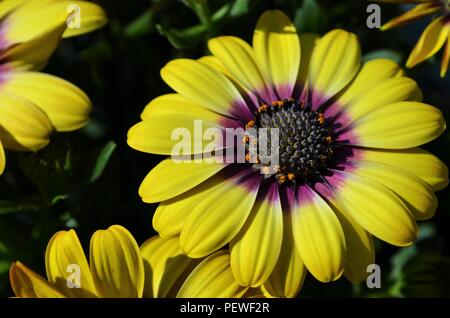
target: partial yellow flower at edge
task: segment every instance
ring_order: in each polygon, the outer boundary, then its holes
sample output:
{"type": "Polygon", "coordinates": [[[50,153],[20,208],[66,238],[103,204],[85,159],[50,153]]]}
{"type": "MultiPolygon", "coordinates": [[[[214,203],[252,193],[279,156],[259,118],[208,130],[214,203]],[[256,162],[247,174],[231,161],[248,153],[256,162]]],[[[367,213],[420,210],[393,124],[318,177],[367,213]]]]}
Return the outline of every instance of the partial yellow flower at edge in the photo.
{"type": "Polygon", "coordinates": [[[107,23],[106,13],[101,7],[93,3],[85,1],[41,0],[19,1],[9,1],[0,5],[0,28],[1,32],[0,45],[0,56],[8,63],[14,62],[15,66],[24,69],[41,69],[55,49],[62,37],[71,37],[90,32],[103,26],[107,23]]]}
{"type": "Polygon", "coordinates": [[[46,269],[48,281],[32,271],[18,261],[11,266],[10,275],[11,286],[17,297],[54,297],[58,295],[65,297],[123,297],[130,298],[142,296],[144,281],[144,268],[138,245],[130,233],[120,225],[114,225],[105,230],[99,230],[91,237],[90,260],[89,266],[78,238],[74,230],[57,232],[52,238],[47,246],[46,257],[46,269]],[[73,284],[74,289],[67,287],[68,282],[73,284]]]}
{"type": "MultiPolygon", "coordinates": [[[[44,67],[48,59],[58,45],[62,37],[74,36],[89,32],[102,26],[107,22],[106,14],[102,8],[93,3],[85,1],[45,0],[8,0],[0,2],[0,58],[2,62],[0,66],[0,98],[3,102],[0,106],[0,141],[4,149],[24,151],[36,151],[46,146],[49,142],[49,136],[54,131],[71,131],[81,128],[87,123],[89,114],[92,108],[91,102],[84,92],[74,85],[64,80],[54,76],[35,72],[28,72],[28,70],[38,70],[44,67]]],[[[0,175],[3,171],[5,163],[3,151],[0,165],[0,175]]]]}
{"type": "MultiPolygon", "coordinates": [[[[425,30],[422,34],[416,45],[410,55],[406,64],[406,66],[410,68],[422,62],[436,54],[445,44],[448,39],[450,32],[450,20],[445,17],[441,17],[434,20],[425,30]]],[[[445,61],[445,55],[444,58],[445,61]]]]}
{"type": "Polygon", "coordinates": [[[45,255],[46,279],[37,274],[20,262],[13,263],[10,270],[10,281],[16,297],[41,298],[69,297],[74,298],[112,297],[116,298],[205,297],[218,298],[259,297],[270,296],[267,292],[259,288],[253,289],[239,285],[234,278],[230,266],[230,258],[228,250],[221,250],[203,259],[190,259],[180,251],[178,238],[162,238],[155,236],[149,239],[139,248],[133,236],[122,226],[114,225],[105,230],[98,230],[91,237],[89,263],[78,238],[74,230],[56,232],[49,241],[45,255]]]}
{"type": "Polygon", "coordinates": [[[91,103],[87,95],[81,89],[69,82],[55,76],[38,72],[17,72],[11,71],[4,74],[3,82],[0,85],[0,92],[4,92],[12,95],[19,96],[32,102],[45,112],[54,127],[57,131],[72,131],[81,128],[87,123],[89,115],[92,109],[91,103]]]}
{"type": "Polygon", "coordinates": [[[435,55],[447,42],[442,59],[440,76],[444,78],[447,72],[449,61],[450,31],[450,9],[449,4],[444,1],[412,0],[378,0],[379,2],[396,3],[418,3],[414,8],[399,16],[389,21],[381,27],[381,30],[386,30],[404,25],[430,15],[440,12],[443,13],[431,22],[424,31],[410,55],[406,64],[407,68],[411,68],[435,55]]]}

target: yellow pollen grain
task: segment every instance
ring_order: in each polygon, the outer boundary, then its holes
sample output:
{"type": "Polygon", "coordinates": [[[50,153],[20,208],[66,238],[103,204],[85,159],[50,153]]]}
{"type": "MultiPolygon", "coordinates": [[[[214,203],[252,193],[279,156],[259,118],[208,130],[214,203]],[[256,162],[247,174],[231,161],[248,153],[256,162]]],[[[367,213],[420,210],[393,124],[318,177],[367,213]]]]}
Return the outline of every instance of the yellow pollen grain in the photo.
{"type": "Polygon", "coordinates": [[[268,109],[268,106],[267,105],[263,105],[259,107],[258,111],[259,113],[264,112],[268,109]]]}
{"type": "Polygon", "coordinates": [[[262,168],[262,172],[265,174],[269,174],[270,172],[270,168],[266,166],[262,168]]]}
{"type": "Polygon", "coordinates": [[[317,121],[320,122],[318,123],[322,125],[325,121],[324,115],[321,113],[319,113],[318,116],[317,121]]]}

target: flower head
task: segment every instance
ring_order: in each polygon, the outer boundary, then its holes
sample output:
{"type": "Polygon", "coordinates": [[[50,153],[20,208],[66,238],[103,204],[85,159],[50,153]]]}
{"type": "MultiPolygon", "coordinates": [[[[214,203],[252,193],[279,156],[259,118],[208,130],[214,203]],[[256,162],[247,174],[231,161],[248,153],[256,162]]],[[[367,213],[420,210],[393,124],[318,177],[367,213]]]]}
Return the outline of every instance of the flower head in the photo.
{"type": "Polygon", "coordinates": [[[5,166],[5,157],[4,148],[22,151],[35,151],[47,145],[49,141],[50,134],[54,131],[71,131],[82,127],[86,122],[91,109],[91,104],[88,97],[76,86],[58,77],[38,72],[46,63],[48,59],[62,38],[86,33],[103,26],[107,21],[103,9],[97,5],[86,1],[43,0],[5,0],[0,3],[0,170],[1,175],[5,166]],[[80,10],[79,24],[72,28],[68,27],[68,18],[73,14],[72,10],[80,10]]]}
{"type": "Polygon", "coordinates": [[[420,3],[402,15],[393,19],[382,26],[381,30],[386,30],[406,24],[417,20],[423,17],[434,15],[436,16],[423,32],[416,45],[410,54],[406,64],[407,67],[411,68],[435,55],[440,49],[444,47],[441,65],[441,77],[445,77],[447,72],[450,61],[450,2],[447,0],[428,0],[422,1],[400,0],[377,0],[382,2],[397,3],[420,3]]]}
{"type": "Polygon", "coordinates": [[[440,110],[421,102],[422,95],[418,86],[392,61],[380,59],[362,63],[360,56],[360,45],[355,34],[336,29],[320,37],[310,34],[298,35],[292,22],[281,11],[267,11],[258,21],[251,46],[239,37],[225,36],[211,39],[208,44],[213,55],[194,60],[180,59],[169,62],[161,71],[162,79],[177,92],[161,96],[153,100],[142,113],[142,121],[131,128],[128,134],[128,145],[140,151],[173,156],[180,148],[179,140],[187,130],[195,137],[183,146],[184,156],[165,159],[146,176],[138,192],[145,202],[161,202],[153,218],[153,226],[164,239],[179,235],[181,250],[191,258],[202,258],[229,244],[231,270],[240,286],[262,287],[273,296],[295,296],[301,288],[307,269],[318,280],[325,282],[336,280],[343,274],[352,281],[360,281],[365,278],[367,265],[374,263],[373,235],[396,246],[409,246],[417,236],[416,220],[428,219],[434,215],[437,203],[434,193],[448,184],[447,167],[431,153],[416,147],[438,137],[445,130],[445,123],[440,110]],[[276,157],[264,156],[255,146],[254,135],[275,148],[276,157]],[[214,133],[200,139],[202,129],[216,132],[219,138],[213,138],[214,133]],[[223,138],[231,128],[239,132],[236,138],[223,138]],[[235,160],[240,148],[245,160],[235,160]],[[235,149],[232,155],[222,150],[235,149]],[[212,156],[223,160],[210,161],[212,156]]]}
{"type": "Polygon", "coordinates": [[[20,262],[13,263],[10,270],[10,279],[12,288],[16,296],[38,298],[71,297],[123,297],[128,298],[155,297],[244,297],[262,295],[261,290],[242,287],[234,279],[230,269],[228,252],[224,250],[217,252],[202,260],[194,260],[187,257],[180,251],[178,239],[164,239],[155,236],[145,242],[140,248],[131,234],[122,226],[114,225],[105,230],[97,230],[90,240],[90,254],[88,263],[80,242],[74,230],[57,232],[49,241],[45,256],[45,264],[47,280],[34,272],[20,262]]]}

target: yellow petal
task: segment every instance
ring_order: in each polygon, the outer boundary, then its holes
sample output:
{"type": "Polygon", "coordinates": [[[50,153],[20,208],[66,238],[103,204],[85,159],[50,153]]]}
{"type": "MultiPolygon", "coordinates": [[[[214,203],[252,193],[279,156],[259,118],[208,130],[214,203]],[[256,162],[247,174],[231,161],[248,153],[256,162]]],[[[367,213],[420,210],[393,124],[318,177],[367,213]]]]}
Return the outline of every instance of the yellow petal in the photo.
{"type": "Polygon", "coordinates": [[[411,53],[406,64],[407,67],[411,68],[429,58],[441,49],[448,37],[450,30],[450,23],[447,23],[445,19],[447,17],[443,16],[432,21],[426,29],[425,29],[411,53]]]}
{"type": "Polygon", "coordinates": [[[368,92],[375,85],[386,80],[399,77],[403,75],[403,71],[396,63],[391,60],[385,59],[375,59],[364,63],[352,82],[341,92],[338,98],[338,104],[345,105],[360,95],[368,92]]]}
{"type": "Polygon", "coordinates": [[[88,263],[78,238],[74,230],[68,231],[61,231],[55,234],[50,240],[47,247],[45,258],[46,269],[48,280],[55,285],[57,289],[64,292],[64,294],[70,297],[96,297],[96,291],[89,267],[88,263]],[[75,287],[69,289],[68,284],[69,280],[75,287]]]}
{"type": "Polygon", "coordinates": [[[347,214],[342,212],[342,210],[338,207],[334,209],[344,232],[347,250],[347,256],[343,274],[352,282],[357,283],[364,281],[368,277],[367,266],[371,264],[375,264],[375,250],[372,235],[370,234],[363,228],[352,218],[347,214]]]}
{"type": "Polygon", "coordinates": [[[441,71],[440,75],[443,79],[446,76],[450,61],[450,32],[444,49],[441,66],[441,71]]]}
{"type": "Polygon", "coordinates": [[[192,209],[181,231],[180,240],[181,249],[190,257],[194,258],[198,258],[206,256],[217,250],[232,240],[242,228],[254,204],[259,185],[255,186],[251,189],[244,185],[238,184],[236,180],[225,180],[211,185],[209,189],[199,193],[196,197],[197,203],[192,209]]]}
{"type": "Polygon", "coordinates": [[[280,254],[276,265],[269,278],[264,285],[265,290],[272,296],[277,297],[294,297],[299,293],[305,279],[307,272],[294,241],[291,218],[287,211],[284,211],[283,218],[283,240],[280,254]]]}
{"type": "Polygon", "coordinates": [[[267,191],[261,192],[246,223],[237,236],[230,242],[231,260],[231,267],[235,278],[239,284],[243,286],[256,287],[261,286],[269,277],[277,263],[281,248],[283,237],[283,221],[282,210],[280,200],[278,193],[278,186],[274,185],[267,191]]]}
{"type": "Polygon", "coordinates": [[[143,295],[144,298],[175,297],[179,289],[184,281],[198,262],[185,256],[180,249],[179,244],[179,238],[175,237],[167,239],[163,239],[157,236],[154,236],[143,243],[140,249],[142,257],[144,261],[145,275],[145,285],[143,295]]]}
{"type": "Polygon", "coordinates": [[[218,118],[214,113],[200,105],[185,97],[179,94],[166,94],[157,97],[150,102],[144,109],[141,115],[141,119],[144,120],[150,119],[154,117],[162,115],[183,114],[189,115],[192,114],[196,114],[202,118],[218,118]]]}
{"type": "Polygon", "coordinates": [[[46,114],[33,104],[26,100],[17,96],[10,95],[6,93],[0,92],[0,137],[5,148],[16,150],[28,150],[35,151],[47,145],[49,141],[49,136],[52,131],[52,126],[46,114]]]}
{"type": "Polygon", "coordinates": [[[336,191],[339,207],[343,209],[343,212],[351,217],[358,223],[368,231],[377,237],[393,245],[400,246],[408,246],[417,238],[417,225],[412,215],[403,201],[396,195],[386,187],[378,183],[367,178],[362,177],[355,173],[340,171],[334,171],[335,178],[339,178],[340,182],[339,188],[336,191]]]}
{"type": "Polygon", "coordinates": [[[4,0],[0,2],[0,17],[2,17],[13,10],[18,6],[24,2],[26,0],[4,0]]]}
{"type": "Polygon", "coordinates": [[[398,27],[417,20],[421,18],[434,13],[440,9],[440,5],[436,3],[432,2],[427,3],[419,4],[412,9],[401,15],[391,20],[382,26],[381,29],[383,31],[391,28],[398,27]]]}
{"type": "MultiPolygon", "coordinates": [[[[358,138],[352,142],[352,144],[369,147],[392,149],[404,149],[418,146],[428,142],[439,136],[445,129],[446,125],[441,111],[434,107],[426,104],[415,102],[398,102],[383,106],[369,113],[352,123],[352,130],[358,138]]],[[[339,139],[344,140],[345,136],[340,136],[339,139]]]]}
{"type": "Polygon", "coordinates": [[[168,238],[181,233],[182,228],[191,212],[198,204],[201,201],[207,196],[206,192],[219,183],[223,182],[223,178],[219,174],[210,178],[192,189],[187,191],[180,195],[171,199],[167,200],[161,202],[155,212],[153,218],[153,227],[161,237],[168,238]]]}
{"type": "Polygon", "coordinates": [[[212,55],[208,55],[206,56],[200,57],[197,61],[206,65],[225,75],[229,78],[233,78],[231,74],[229,72],[224,66],[218,58],[212,55]]]}
{"type": "Polygon", "coordinates": [[[356,74],[360,66],[361,55],[359,42],[357,38],[354,34],[341,30],[333,30],[322,37],[315,47],[311,57],[309,73],[309,87],[313,90],[312,95],[312,102],[314,107],[318,107],[335,95],[347,85],[353,78],[356,74]]]}
{"type": "Polygon", "coordinates": [[[7,67],[17,70],[40,70],[46,65],[47,61],[60,42],[62,33],[65,29],[65,25],[63,24],[57,28],[51,29],[42,34],[24,42],[19,43],[10,47],[1,53],[1,58],[7,62],[7,67]]]}
{"type": "MultiPolygon", "coordinates": [[[[200,58],[199,57],[198,61],[212,68],[225,75],[233,84],[239,91],[241,95],[247,97],[245,99],[248,107],[254,112],[259,105],[259,103],[256,96],[241,83],[228,71],[217,57],[213,56],[204,56],[200,58]]],[[[246,121],[253,119],[253,114],[248,113],[242,113],[239,119],[246,121]]]]}
{"type": "Polygon", "coordinates": [[[150,173],[146,176],[139,189],[139,194],[144,202],[151,203],[163,201],[172,198],[193,188],[226,167],[227,164],[199,162],[175,162],[170,158],[164,160],[151,170],[150,173]]]}
{"type": "Polygon", "coordinates": [[[17,297],[28,298],[61,298],[65,296],[54,288],[48,281],[28,268],[20,262],[16,262],[11,266],[9,275],[11,286],[14,292],[17,297]]]}
{"type": "Polygon", "coordinates": [[[181,158],[185,155],[196,154],[200,154],[207,150],[207,146],[213,142],[216,150],[223,149],[223,138],[217,138],[214,140],[208,140],[204,138],[203,133],[210,128],[214,131],[225,133],[219,121],[221,116],[210,111],[207,117],[206,114],[186,114],[178,113],[154,116],[133,126],[128,132],[128,137],[127,141],[128,145],[134,149],[144,152],[167,155],[173,155],[181,158]]]}
{"type": "Polygon", "coordinates": [[[103,26],[107,21],[104,10],[96,4],[85,1],[40,0],[42,1],[28,1],[21,5],[16,7],[7,17],[4,22],[7,27],[6,39],[10,42],[17,43],[28,41],[47,32],[52,29],[58,28],[62,25],[68,27],[66,32],[64,33],[64,37],[74,36],[86,33],[103,26]],[[79,25],[75,24],[77,18],[81,19],[79,25]],[[75,14],[77,9],[79,14],[75,14]]]}
{"type": "Polygon", "coordinates": [[[424,181],[435,191],[445,188],[448,184],[448,169],[444,163],[438,158],[426,150],[419,148],[410,148],[412,149],[398,150],[372,149],[364,149],[361,153],[362,159],[375,161],[393,166],[398,169],[404,169],[416,175],[424,181]]]}
{"type": "Polygon", "coordinates": [[[49,0],[44,0],[42,1],[30,1],[24,2],[24,4],[16,7],[2,22],[5,26],[6,31],[4,35],[6,42],[11,45],[28,41],[47,33],[51,30],[58,29],[62,26],[66,27],[66,19],[69,14],[66,10],[66,8],[54,3],[49,0]]]}
{"type": "Polygon", "coordinates": [[[253,46],[255,59],[267,83],[271,84],[275,89],[280,98],[291,98],[294,87],[297,77],[300,64],[300,56],[301,52],[299,39],[295,27],[288,17],[282,12],[278,10],[269,10],[262,14],[258,21],[253,37],[253,46]]]}
{"type": "Polygon", "coordinates": [[[153,216],[152,224],[154,229],[156,230],[161,237],[166,238],[180,234],[183,227],[190,212],[197,204],[196,197],[199,195],[195,192],[197,188],[194,189],[172,199],[167,200],[160,203],[153,216]]]}
{"type": "Polygon", "coordinates": [[[305,85],[308,77],[311,57],[315,47],[321,37],[317,34],[308,33],[304,33],[299,35],[301,46],[301,55],[300,68],[298,73],[297,82],[301,87],[305,85]]]}
{"type": "Polygon", "coordinates": [[[0,139],[0,175],[3,174],[6,164],[6,160],[5,151],[2,143],[0,139]]]}
{"type": "Polygon", "coordinates": [[[3,22],[5,29],[5,45],[7,49],[2,55],[2,58],[7,59],[14,67],[24,69],[41,69],[45,64],[47,60],[56,48],[62,36],[66,37],[80,34],[88,32],[100,27],[106,23],[106,19],[104,11],[98,5],[85,1],[68,1],[52,0],[30,1],[14,1],[6,1],[5,6],[0,7],[0,12],[9,13],[3,22]],[[74,15],[70,15],[74,6],[78,6],[80,14],[80,23],[79,27],[71,28],[67,28],[67,21],[73,21],[74,15]]]}
{"type": "Polygon", "coordinates": [[[345,107],[345,114],[348,114],[352,120],[356,120],[362,116],[378,109],[388,104],[403,101],[421,101],[422,97],[422,93],[416,82],[410,78],[402,77],[394,77],[396,78],[387,79],[374,84],[367,83],[363,92],[362,92],[354,98],[348,101],[345,107]]]}
{"type": "Polygon", "coordinates": [[[239,38],[231,36],[222,36],[209,40],[208,45],[210,50],[221,62],[232,75],[235,78],[246,88],[257,95],[263,100],[268,103],[276,99],[276,98],[272,90],[267,84],[255,60],[254,53],[249,44],[239,38]]]}
{"type": "Polygon", "coordinates": [[[62,79],[55,76],[36,72],[16,72],[9,75],[6,81],[2,83],[2,92],[6,92],[13,95],[17,95],[30,101],[39,107],[45,112],[55,128],[59,131],[71,131],[80,128],[85,125],[92,107],[89,99],[84,92],[74,85],[62,79]]]}
{"type": "Polygon", "coordinates": [[[298,205],[291,213],[294,237],[297,248],[304,263],[307,268],[315,278],[322,282],[328,282],[336,280],[342,275],[344,268],[346,252],[346,245],[344,233],[338,219],[330,206],[313,190],[307,186],[300,186],[297,195],[298,205]]]}
{"type": "Polygon", "coordinates": [[[120,297],[131,298],[142,297],[145,279],[144,274],[144,268],[138,245],[131,234],[124,228],[115,224],[106,230],[99,230],[95,232],[91,239],[90,248],[90,268],[98,292],[101,297],[120,297]]]}
{"type": "Polygon", "coordinates": [[[211,255],[202,261],[192,272],[186,280],[179,291],[177,297],[182,298],[238,298],[243,296],[247,290],[247,288],[240,286],[235,280],[232,274],[230,266],[230,258],[227,251],[221,250],[211,255]]]}
{"type": "Polygon", "coordinates": [[[212,68],[204,64],[194,60],[184,59],[178,59],[170,62],[161,70],[161,75],[164,81],[177,92],[196,103],[216,112],[227,115],[233,115],[239,117],[241,111],[249,111],[238,90],[224,75],[212,68]]]}
{"type": "Polygon", "coordinates": [[[412,173],[386,164],[368,161],[363,161],[359,160],[357,164],[358,174],[373,180],[385,186],[402,198],[411,212],[417,220],[425,220],[433,217],[437,208],[437,199],[431,188],[427,184],[412,173]]]}
{"type": "Polygon", "coordinates": [[[241,297],[243,298],[271,298],[275,297],[271,295],[265,290],[264,286],[260,286],[262,287],[254,288],[249,288],[246,293],[241,297]]]}
{"type": "Polygon", "coordinates": [[[100,28],[104,26],[108,21],[105,11],[98,5],[94,3],[86,1],[69,1],[51,0],[63,9],[72,14],[68,19],[68,23],[70,27],[67,28],[63,35],[64,39],[65,38],[76,36],[87,33],[100,28]],[[79,16],[79,26],[76,20],[79,16]]]}
{"type": "Polygon", "coordinates": [[[352,283],[359,283],[366,279],[368,275],[367,270],[367,266],[375,263],[375,250],[372,235],[369,233],[362,227],[347,213],[345,211],[336,199],[329,187],[323,188],[317,187],[317,190],[322,196],[327,198],[327,203],[331,206],[339,221],[345,236],[346,248],[346,259],[344,269],[344,274],[352,283]]]}

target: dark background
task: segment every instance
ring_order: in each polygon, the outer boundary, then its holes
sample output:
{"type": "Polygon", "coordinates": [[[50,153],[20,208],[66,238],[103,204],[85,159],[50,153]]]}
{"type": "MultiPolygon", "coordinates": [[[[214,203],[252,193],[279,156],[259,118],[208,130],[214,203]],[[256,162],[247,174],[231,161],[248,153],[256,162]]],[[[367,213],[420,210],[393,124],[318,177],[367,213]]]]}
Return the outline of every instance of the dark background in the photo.
{"type": "MultiPolygon", "coordinates": [[[[429,19],[394,30],[384,32],[366,27],[368,1],[263,0],[204,1],[203,12],[193,10],[186,1],[168,0],[154,1],[132,0],[97,1],[108,13],[110,24],[100,30],[77,38],[63,40],[44,71],[61,77],[74,83],[84,90],[92,100],[94,108],[89,124],[81,131],[53,136],[50,146],[35,154],[7,152],[7,170],[0,180],[0,297],[12,296],[7,273],[12,261],[19,260],[44,276],[44,255],[47,242],[54,233],[61,229],[75,228],[84,248],[88,247],[90,237],[94,231],[115,224],[121,224],[130,230],[140,244],[154,234],[151,224],[152,215],[157,205],[142,204],[137,192],[140,182],[161,157],[138,152],[126,145],[127,130],[139,120],[139,116],[144,107],[152,98],[171,91],[160,78],[159,71],[169,60],[180,57],[197,58],[207,53],[206,42],[208,38],[223,34],[237,35],[250,42],[257,19],[266,9],[279,8],[292,18],[299,31],[323,34],[334,28],[341,28],[358,34],[366,60],[377,57],[390,58],[404,65],[409,53],[429,19]],[[199,17],[208,12],[213,18],[212,26],[206,28],[199,17]]],[[[450,297],[450,231],[449,194],[448,189],[438,192],[439,204],[438,212],[432,220],[420,223],[420,239],[412,247],[402,249],[377,241],[377,263],[381,266],[383,283],[381,289],[369,289],[363,284],[354,286],[343,278],[334,283],[321,284],[309,275],[299,296],[390,297],[450,297]]],[[[439,77],[440,54],[406,73],[418,82],[424,93],[424,101],[441,109],[448,121],[450,75],[445,80],[439,77]]],[[[426,147],[449,164],[449,138],[447,132],[426,147]]],[[[404,11],[408,6],[382,4],[382,23],[404,11]]]]}

